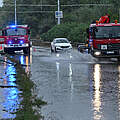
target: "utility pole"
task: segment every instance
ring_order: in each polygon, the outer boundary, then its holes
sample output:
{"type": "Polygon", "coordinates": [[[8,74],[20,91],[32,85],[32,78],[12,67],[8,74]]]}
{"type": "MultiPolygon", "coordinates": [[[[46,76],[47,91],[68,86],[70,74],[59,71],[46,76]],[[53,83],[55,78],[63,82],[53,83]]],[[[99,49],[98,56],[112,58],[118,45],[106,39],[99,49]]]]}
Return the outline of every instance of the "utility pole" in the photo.
{"type": "Polygon", "coordinates": [[[42,10],[42,0],[41,1],[41,12],[42,10]]]}
{"type": "Polygon", "coordinates": [[[17,21],[16,10],[16,0],[15,1],[15,25],[17,25],[17,21]]]}
{"type": "Polygon", "coordinates": [[[118,21],[120,24],[120,7],[119,10],[119,21],[118,21]]]}
{"type": "MultiPolygon", "coordinates": [[[[58,0],[58,14],[60,13],[60,1],[58,0]]],[[[58,15],[58,26],[60,23],[60,16],[58,15]]]]}

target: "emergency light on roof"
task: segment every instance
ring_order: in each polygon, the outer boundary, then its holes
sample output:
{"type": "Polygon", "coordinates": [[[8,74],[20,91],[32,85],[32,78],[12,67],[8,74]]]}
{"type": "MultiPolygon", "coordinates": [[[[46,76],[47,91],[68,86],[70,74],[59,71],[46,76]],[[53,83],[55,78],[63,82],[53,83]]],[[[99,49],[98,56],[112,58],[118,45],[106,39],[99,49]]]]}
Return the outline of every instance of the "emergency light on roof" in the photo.
{"type": "Polygon", "coordinates": [[[100,24],[99,23],[99,21],[96,21],[96,25],[100,24]]]}
{"type": "Polygon", "coordinates": [[[14,25],[9,26],[12,28],[16,28],[16,26],[14,25]]]}
{"type": "Polygon", "coordinates": [[[119,21],[115,20],[115,24],[119,23],[117,22],[119,21]]]}
{"type": "Polygon", "coordinates": [[[20,27],[28,27],[28,25],[9,25],[11,26],[6,26],[9,27],[13,28],[20,27]]]}

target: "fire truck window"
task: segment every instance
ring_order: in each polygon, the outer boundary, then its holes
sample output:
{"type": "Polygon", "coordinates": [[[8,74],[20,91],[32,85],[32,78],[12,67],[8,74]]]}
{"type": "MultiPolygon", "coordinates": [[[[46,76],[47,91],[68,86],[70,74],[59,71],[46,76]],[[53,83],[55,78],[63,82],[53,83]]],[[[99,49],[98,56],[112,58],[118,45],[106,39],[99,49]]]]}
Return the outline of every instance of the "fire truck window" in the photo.
{"type": "Polygon", "coordinates": [[[120,33],[118,33],[118,37],[120,37],[120,33]]]}
{"type": "Polygon", "coordinates": [[[30,29],[28,29],[28,34],[30,34],[30,29]]]}
{"type": "Polygon", "coordinates": [[[16,29],[7,29],[7,36],[22,35],[26,35],[27,33],[26,34],[26,29],[22,28],[18,28],[16,29]]]}
{"type": "Polygon", "coordinates": [[[98,31],[96,32],[95,30],[95,38],[100,38],[98,39],[107,38],[120,38],[120,26],[103,26],[101,27],[97,27],[98,31]]]}

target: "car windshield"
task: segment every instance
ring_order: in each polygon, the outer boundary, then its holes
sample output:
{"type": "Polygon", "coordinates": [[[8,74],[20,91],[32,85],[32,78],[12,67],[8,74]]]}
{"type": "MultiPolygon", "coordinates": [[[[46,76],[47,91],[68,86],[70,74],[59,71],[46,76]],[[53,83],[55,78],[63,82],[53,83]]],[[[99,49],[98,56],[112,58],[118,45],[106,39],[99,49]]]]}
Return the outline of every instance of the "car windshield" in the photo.
{"type": "Polygon", "coordinates": [[[70,42],[66,39],[60,39],[56,40],[56,43],[68,43],[70,42]]]}
{"type": "Polygon", "coordinates": [[[94,36],[96,39],[109,38],[120,38],[120,26],[104,26],[100,27],[96,27],[95,33],[94,36]]]}
{"type": "Polygon", "coordinates": [[[22,28],[18,28],[16,29],[7,29],[6,32],[7,37],[8,36],[21,35],[26,35],[26,29],[22,28]]]}

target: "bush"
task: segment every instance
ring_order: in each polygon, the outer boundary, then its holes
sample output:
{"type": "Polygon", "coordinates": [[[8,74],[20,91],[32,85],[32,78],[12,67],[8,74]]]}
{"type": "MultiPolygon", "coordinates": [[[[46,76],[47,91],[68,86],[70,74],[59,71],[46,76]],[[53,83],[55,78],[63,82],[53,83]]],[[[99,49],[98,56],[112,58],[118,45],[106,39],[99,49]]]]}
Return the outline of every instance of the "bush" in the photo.
{"type": "Polygon", "coordinates": [[[86,35],[86,28],[89,26],[83,23],[80,24],[76,23],[65,23],[67,24],[63,24],[57,25],[55,26],[46,33],[45,33],[41,35],[41,39],[44,41],[48,41],[50,42],[55,38],[63,37],[64,38],[68,38],[70,41],[75,42],[84,42],[86,35]]]}
{"type": "Polygon", "coordinates": [[[68,39],[72,41],[73,43],[76,42],[85,42],[87,34],[86,33],[86,28],[89,26],[85,24],[78,24],[77,26],[72,29],[71,30],[68,36],[68,39]]]}

